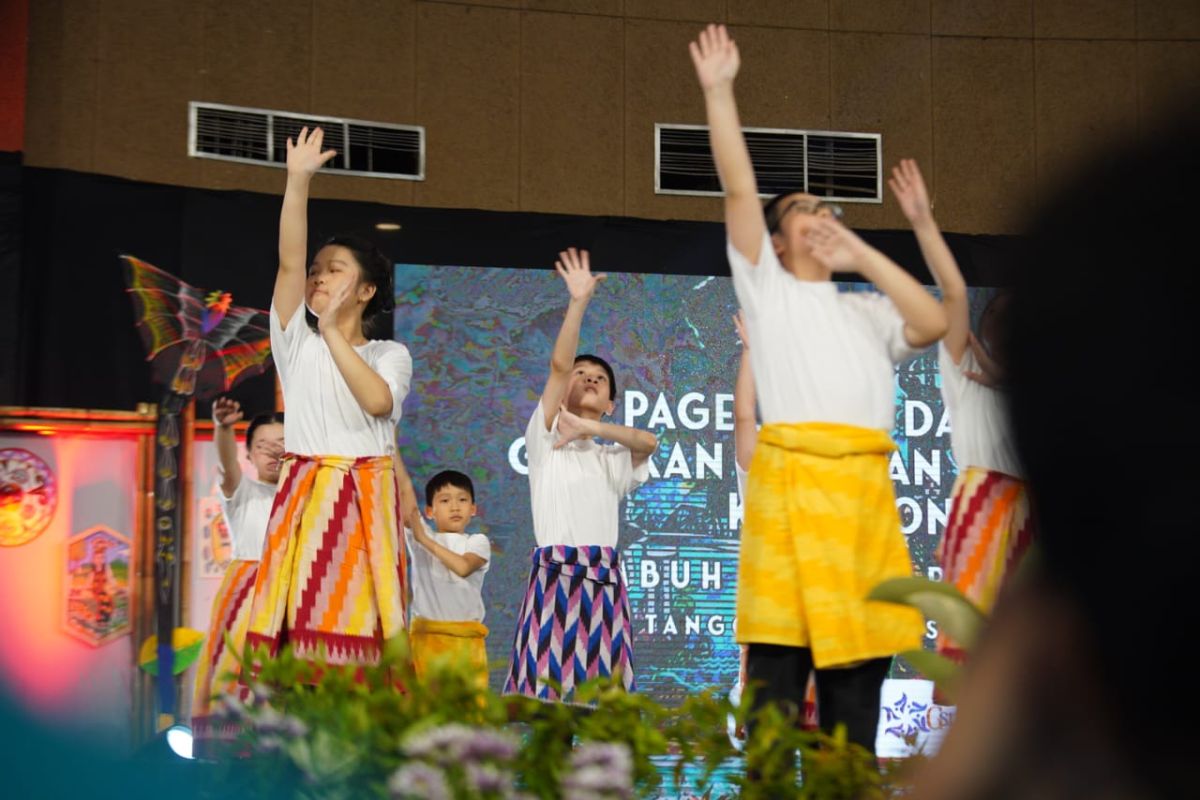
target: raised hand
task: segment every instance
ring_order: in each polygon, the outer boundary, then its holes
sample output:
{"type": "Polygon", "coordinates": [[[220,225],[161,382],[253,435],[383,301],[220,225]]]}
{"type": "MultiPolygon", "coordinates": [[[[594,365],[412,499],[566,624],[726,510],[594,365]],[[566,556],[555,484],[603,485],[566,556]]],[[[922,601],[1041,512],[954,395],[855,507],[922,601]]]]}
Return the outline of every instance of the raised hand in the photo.
{"type": "Polygon", "coordinates": [[[831,218],[825,217],[816,220],[809,228],[806,234],[806,239],[814,256],[834,272],[865,271],[870,260],[866,257],[872,249],[858,235],[839,222],[831,218]]]}
{"type": "Polygon", "coordinates": [[[215,424],[223,427],[232,426],[243,419],[243,413],[239,403],[231,398],[222,396],[216,399],[212,407],[212,418],[215,424]]]}
{"type": "Polygon", "coordinates": [[[700,85],[705,90],[732,83],[738,72],[740,65],[740,58],[736,44],[729,35],[724,25],[711,24],[701,31],[698,40],[689,44],[689,49],[700,85]]]}
{"type": "Polygon", "coordinates": [[[316,128],[310,133],[307,127],[303,127],[294,143],[290,136],[287,141],[287,169],[289,174],[304,175],[310,176],[336,155],[336,150],[321,151],[324,133],[320,127],[316,128]]]}
{"type": "Polygon", "coordinates": [[[560,253],[555,265],[556,270],[566,284],[572,300],[585,300],[590,298],[594,291],[598,282],[607,279],[607,274],[592,274],[590,268],[589,252],[585,250],[578,250],[573,247],[560,253]]]}
{"type": "Polygon", "coordinates": [[[325,309],[318,317],[318,328],[323,331],[336,324],[338,311],[344,306],[354,290],[354,281],[348,280],[330,294],[325,309]]]}
{"type": "Polygon", "coordinates": [[[556,449],[564,446],[572,441],[585,438],[591,435],[588,420],[568,411],[564,404],[560,409],[558,420],[558,428],[559,438],[554,445],[556,449]]]}
{"type": "Polygon", "coordinates": [[[925,183],[915,160],[911,159],[903,159],[892,171],[892,176],[888,182],[890,187],[907,219],[914,225],[932,219],[932,206],[929,199],[925,183]]]}
{"type": "Polygon", "coordinates": [[[748,350],[750,347],[749,339],[745,325],[743,312],[740,308],[738,313],[733,315],[732,319],[739,338],[744,349],[748,350]]]}

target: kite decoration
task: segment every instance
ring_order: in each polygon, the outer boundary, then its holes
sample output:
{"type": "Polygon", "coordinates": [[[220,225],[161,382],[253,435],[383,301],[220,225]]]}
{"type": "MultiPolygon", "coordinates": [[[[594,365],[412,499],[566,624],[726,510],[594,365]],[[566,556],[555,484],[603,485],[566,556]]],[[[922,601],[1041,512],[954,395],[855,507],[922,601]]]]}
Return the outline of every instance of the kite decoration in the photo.
{"type": "Polygon", "coordinates": [[[138,329],[152,365],[154,381],[166,387],[158,409],[155,445],[154,573],[157,647],[159,718],[174,717],[174,665],[173,630],[179,602],[179,572],[182,556],[179,473],[179,415],[192,398],[204,400],[229,390],[244,378],[264,372],[270,363],[269,321],[266,311],[233,305],[230,292],[200,290],[134,256],[123,255],[123,263],[127,291],[133,300],[138,329]]]}

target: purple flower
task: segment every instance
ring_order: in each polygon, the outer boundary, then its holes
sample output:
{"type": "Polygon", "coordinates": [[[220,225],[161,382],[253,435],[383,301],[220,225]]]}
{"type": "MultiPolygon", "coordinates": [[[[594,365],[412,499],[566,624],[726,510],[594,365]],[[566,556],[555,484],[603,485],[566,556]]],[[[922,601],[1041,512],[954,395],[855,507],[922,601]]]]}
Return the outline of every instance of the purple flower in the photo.
{"type": "Polygon", "coordinates": [[[415,758],[426,758],[445,764],[489,759],[507,761],[515,757],[518,747],[517,741],[510,736],[489,729],[475,728],[460,724],[454,723],[422,731],[409,737],[402,746],[403,753],[415,758]]]}
{"type": "Polygon", "coordinates": [[[508,771],[502,770],[491,764],[484,764],[468,763],[465,770],[467,783],[473,792],[480,793],[503,793],[512,787],[513,777],[508,771]]]}
{"type": "Polygon", "coordinates": [[[450,800],[451,793],[444,774],[440,769],[421,762],[410,762],[400,767],[393,773],[388,782],[388,788],[392,798],[399,800],[406,800],[410,798],[424,800],[450,800]]]}
{"type": "Polygon", "coordinates": [[[561,786],[564,796],[577,800],[598,800],[602,798],[633,798],[632,773],[632,758],[626,745],[613,743],[584,743],[572,755],[568,772],[562,779],[561,786]]]}

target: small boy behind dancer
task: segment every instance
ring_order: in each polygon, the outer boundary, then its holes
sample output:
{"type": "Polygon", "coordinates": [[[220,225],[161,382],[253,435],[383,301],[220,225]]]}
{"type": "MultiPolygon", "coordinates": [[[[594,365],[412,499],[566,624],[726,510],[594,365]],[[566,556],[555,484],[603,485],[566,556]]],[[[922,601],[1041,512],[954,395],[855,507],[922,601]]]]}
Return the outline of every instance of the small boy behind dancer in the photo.
{"type": "Polygon", "coordinates": [[[490,543],[486,535],[465,533],[477,510],[473,483],[467,475],[457,471],[442,471],[432,477],[425,487],[426,515],[434,520],[436,530],[428,531],[420,514],[410,512],[406,534],[411,565],[413,594],[411,608],[410,640],[415,667],[421,675],[434,660],[443,657],[462,660],[474,670],[481,688],[486,688],[488,678],[486,644],[487,628],[482,624],[485,614],[481,588],[491,559],[490,543]]]}
{"type": "MultiPolygon", "coordinates": [[[[1014,570],[1032,539],[1033,527],[1021,468],[1009,430],[1006,402],[995,384],[999,381],[995,331],[1000,329],[1007,294],[997,294],[985,308],[980,321],[980,340],[970,330],[970,307],[966,284],[933,216],[925,184],[916,162],[905,158],[893,171],[889,184],[918,239],[923,256],[941,290],[949,328],[938,348],[943,401],[950,414],[952,450],[959,472],[952,494],[950,518],[939,549],[944,581],[954,585],[986,612],[991,610],[1007,576],[1014,570]]],[[[962,652],[943,635],[939,640],[940,652],[961,659],[962,652]]]]}
{"type": "Polygon", "coordinates": [[[850,740],[873,750],[879,712],[879,693],[894,653],[920,644],[922,620],[916,611],[865,601],[870,589],[884,580],[913,574],[887,469],[894,415],[894,365],[945,334],[943,308],[910,276],[833,219],[832,211],[812,195],[792,191],[760,207],[755,176],[740,126],[732,85],[740,64],[737,48],[723,27],[713,25],[689,49],[704,94],[713,155],[725,190],[725,216],[734,286],[753,345],[750,354],[763,421],[749,472],[738,579],[738,640],[748,644],[748,678],[761,685],[755,702],[785,702],[800,710],[809,669],[815,666],[819,713],[824,730],[845,723],[850,740]],[[841,293],[829,279],[834,271],[858,271],[885,294],[841,293]]]}
{"type": "Polygon", "coordinates": [[[632,626],[626,589],[617,551],[620,499],[648,478],[648,459],[658,444],[652,433],[601,421],[613,411],[616,396],[615,377],[609,364],[595,355],[576,355],[583,314],[598,282],[606,276],[591,274],[587,251],[564,250],[555,266],[567,287],[571,298],[550,361],[550,375],[525,433],[536,547],[532,550],[529,584],[519,612],[505,693],[517,693],[545,700],[572,701],[576,686],[593,677],[619,675],[627,690],[635,690],[632,660],[632,626]],[[601,437],[615,444],[599,445],[592,437],[601,437]]]}

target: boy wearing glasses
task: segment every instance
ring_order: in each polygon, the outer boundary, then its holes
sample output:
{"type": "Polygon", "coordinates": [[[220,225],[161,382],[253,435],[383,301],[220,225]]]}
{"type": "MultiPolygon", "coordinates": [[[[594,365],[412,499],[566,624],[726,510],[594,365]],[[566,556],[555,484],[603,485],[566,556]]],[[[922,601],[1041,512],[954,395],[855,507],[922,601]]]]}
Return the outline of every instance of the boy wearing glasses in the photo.
{"type": "Polygon", "coordinates": [[[941,338],[947,329],[946,315],[937,301],[908,274],[837,221],[835,210],[807,192],[787,192],[760,206],[755,176],[740,126],[732,85],[740,64],[737,48],[722,26],[709,26],[689,48],[706,103],[712,151],[725,192],[725,214],[732,278],[752,347],[750,357],[763,423],[749,470],[738,579],[737,636],[748,648],[748,680],[759,685],[755,705],[776,702],[802,709],[808,672],[815,667],[819,716],[823,730],[845,723],[849,739],[873,751],[879,712],[880,689],[895,652],[920,645],[923,619],[914,610],[866,601],[867,594],[881,581],[913,574],[888,471],[894,413],[894,365],[941,338]],[[830,279],[834,271],[858,271],[883,293],[841,293],[830,279]]]}

